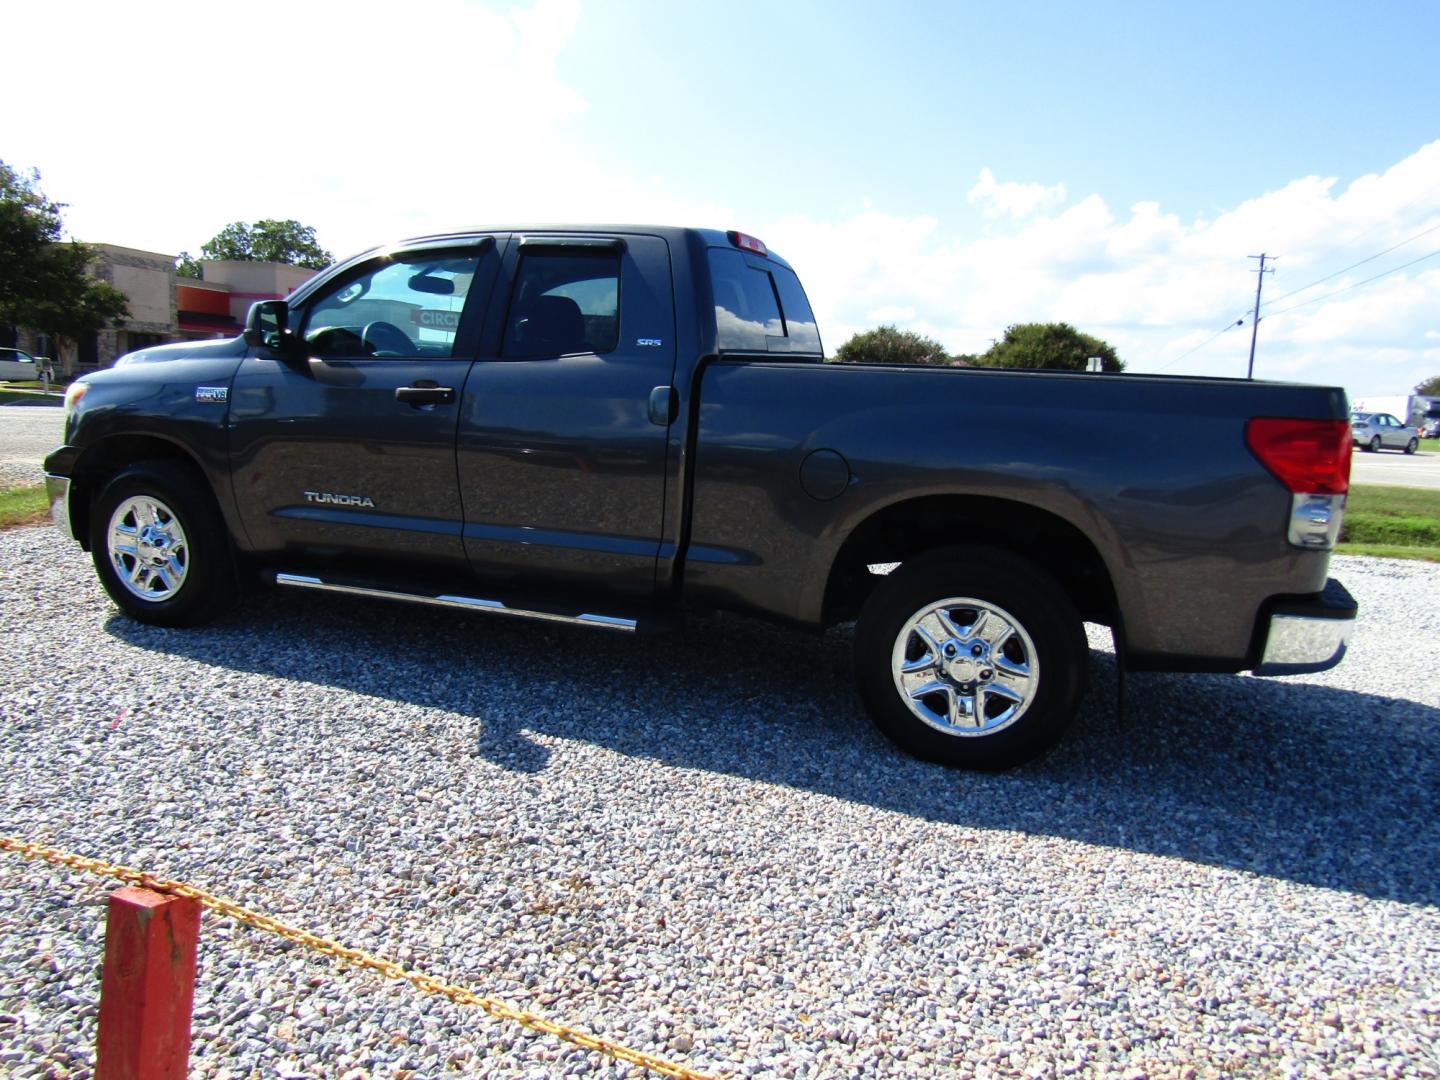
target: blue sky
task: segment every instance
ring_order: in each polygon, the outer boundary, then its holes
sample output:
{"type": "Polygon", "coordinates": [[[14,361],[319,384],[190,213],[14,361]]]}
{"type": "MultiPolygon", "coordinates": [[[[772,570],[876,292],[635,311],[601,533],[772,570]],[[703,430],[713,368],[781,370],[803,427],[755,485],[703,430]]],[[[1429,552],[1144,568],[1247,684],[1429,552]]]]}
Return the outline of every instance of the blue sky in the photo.
{"type": "Polygon", "coordinates": [[[76,236],[157,251],[194,250],[230,220],[291,216],[314,225],[336,255],[426,229],[522,220],[623,220],[738,227],[759,235],[793,262],[806,283],[831,351],[853,332],[886,320],[937,337],[954,351],[980,351],[1011,322],[1065,319],[1116,344],[1132,370],[1243,376],[1250,326],[1207,340],[1254,302],[1249,253],[1281,255],[1266,291],[1274,298],[1399,243],[1397,251],[1267,310],[1256,361],[1258,375],[1342,384],[1354,395],[1399,393],[1440,369],[1440,256],[1292,312],[1279,310],[1439,249],[1440,191],[1440,3],[978,4],[740,3],[693,5],[589,0],[353,2],[343,7],[255,2],[240,19],[231,10],[160,0],[141,6],[60,1],[7,14],[15,40],[46,40],[57,21],[88,28],[67,41],[62,59],[39,49],[10,52],[11,85],[31,88],[0,120],[0,158],[40,170],[76,236]]]}
{"type": "Polygon", "coordinates": [[[1075,192],[1101,192],[1116,206],[1155,198],[1183,218],[1205,215],[1308,173],[1351,178],[1397,161],[1440,134],[1440,5],[1433,3],[1328,4],[980,3],[965,4],[739,3],[688,8],[646,1],[587,6],[564,67],[592,102],[585,123],[619,162],[664,156],[668,173],[699,175],[730,190],[752,188],[760,213],[847,209],[864,192],[897,214],[957,215],[980,167],[1012,179],[1063,181],[1075,192]],[[789,163],[781,177],[756,174],[762,162],[789,163]],[[646,147],[636,136],[647,129],[662,134],[646,147]]]}

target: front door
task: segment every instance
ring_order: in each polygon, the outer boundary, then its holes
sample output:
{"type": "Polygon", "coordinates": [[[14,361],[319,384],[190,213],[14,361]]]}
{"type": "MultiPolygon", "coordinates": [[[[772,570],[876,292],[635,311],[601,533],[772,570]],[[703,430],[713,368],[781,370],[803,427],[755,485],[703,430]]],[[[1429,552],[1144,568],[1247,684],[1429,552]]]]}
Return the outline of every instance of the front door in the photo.
{"type": "Polygon", "coordinates": [[[654,236],[564,237],[542,235],[519,238],[506,256],[510,295],[492,302],[498,334],[487,327],[487,342],[466,386],[458,437],[458,470],[465,517],[465,546],[476,574],[502,584],[578,594],[607,590],[646,597],[652,592],[664,510],[668,408],[652,409],[654,391],[672,383],[676,353],[669,255],[666,242],[654,236]]]}
{"type": "Polygon", "coordinates": [[[455,471],[455,439],[460,397],[478,342],[478,322],[499,265],[495,245],[488,238],[457,246],[389,252],[330,282],[289,316],[304,346],[304,355],[247,357],[231,390],[231,447],[235,496],[253,549],[294,561],[316,558],[341,571],[348,565],[363,573],[385,564],[412,572],[465,566],[461,506],[455,471]]]}

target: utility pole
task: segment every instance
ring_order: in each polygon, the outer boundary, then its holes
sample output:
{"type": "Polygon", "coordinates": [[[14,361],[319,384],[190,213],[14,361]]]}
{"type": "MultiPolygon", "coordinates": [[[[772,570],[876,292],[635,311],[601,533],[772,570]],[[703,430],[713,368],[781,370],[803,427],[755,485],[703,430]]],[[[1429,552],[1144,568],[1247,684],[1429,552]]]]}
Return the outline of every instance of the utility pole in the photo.
{"type": "Polygon", "coordinates": [[[1260,264],[1257,273],[1257,290],[1255,306],[1252,321],[1252,340],[1250,349],[1249,364],[1247,379],[1253,379],[1254,360],[1260,315],[1260,300],[1264,274],[1274,272],[1274,268],[1266,269],[1267,252],[1256,256],[1249,256],[1249,258],[1258,259],[1260,264]]]}

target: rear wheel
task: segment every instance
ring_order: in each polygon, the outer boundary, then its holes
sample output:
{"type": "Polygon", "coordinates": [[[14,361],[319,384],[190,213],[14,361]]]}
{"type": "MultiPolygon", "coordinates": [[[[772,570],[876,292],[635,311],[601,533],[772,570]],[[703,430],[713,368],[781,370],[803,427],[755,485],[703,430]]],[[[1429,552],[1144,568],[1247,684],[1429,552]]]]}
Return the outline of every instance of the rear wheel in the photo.
{"type": "Polygon", "coordinates": [[[1405,448],[1405,454],[1414,454],[1418,448],[1418,438],[1412,437],[1407,444],[1405,448]]]}
{"type": "Polygon", "coordinates": [[[1063,589],[1034,564],[993,548],[957,547],[936,550],[904,563],[875,590],[861,613],[855,635],[855,661],[860,694],[876,725],[897,744],[914,755],[949,766],[997,770],[1019,764],[1043,752],[1059,737],[1078,705],[1088,660],[1082,621],[1063,589]]]}
{"type": "Polygon", "coordinates": [[[1368,445],[1369,452],[1375,453],[1379,452],[1382,446],[1382,440],[1379,435],[1375,435],[1371,439],[1368,445]]]}
{"type": "Polygon", "coordinates": [[[123,612],[139,621],[167,626],[195,625],[212,620],[232,604],[236,592],[222,523],[202,481],[190,469],[171,461],[151,461],[136,464],[114,477],[100,493],[91,520],[91,554],[102,585],[123,612]]]}

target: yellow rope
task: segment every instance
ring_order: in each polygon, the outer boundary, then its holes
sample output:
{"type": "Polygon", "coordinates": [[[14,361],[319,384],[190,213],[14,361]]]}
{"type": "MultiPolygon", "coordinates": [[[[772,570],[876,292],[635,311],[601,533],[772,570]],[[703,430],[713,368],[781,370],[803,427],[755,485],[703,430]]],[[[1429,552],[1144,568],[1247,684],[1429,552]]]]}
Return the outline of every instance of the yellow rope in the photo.
{"type": "Polygon", "coordinates": [[[385,977],[407,981],[421,991],[445,997],[458,1004],[477,1006],[493,1016],[515,1022],[531,1030],[548,1034],[583,1048],[679,1080],[711,1080],[706,1075],[692,1069],[548,1019],[415,970],[284,923],[186,883],[162,879],[143,871],[0,835],[0,850],[114,879],[155,892],[192,899],[211,911],[246,925],[274,934],[320,953],[373,971],[385,977]]]}

